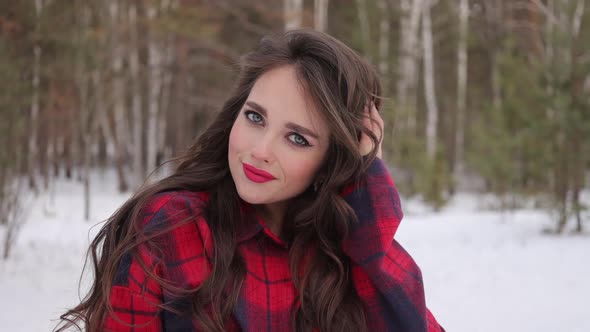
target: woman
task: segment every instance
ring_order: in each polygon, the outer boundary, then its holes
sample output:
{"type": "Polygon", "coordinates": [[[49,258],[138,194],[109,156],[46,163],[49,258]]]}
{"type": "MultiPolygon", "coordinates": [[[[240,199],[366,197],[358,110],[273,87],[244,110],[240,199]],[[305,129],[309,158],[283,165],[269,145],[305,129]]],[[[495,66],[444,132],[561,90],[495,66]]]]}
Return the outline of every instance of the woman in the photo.
{"type": "Polygon", "coordinates": [[[82,303],[62,316],[62,330],[75,323],[83,323],[88,331],[385,331],[444,331],[426,308],[420,271],[411,258],[393,238],[402,216],[396,189],[380,157],[383,122],[378,113],[380,86],[374,70],[349,48],[330,36],[309,30],[299,30],[263,40],[257,49],[244,57],[237,86],[213,122],[188,151],[173,174],[137,194],[109,219],[91,245],[95,276],[92,288],[82,303]]]}

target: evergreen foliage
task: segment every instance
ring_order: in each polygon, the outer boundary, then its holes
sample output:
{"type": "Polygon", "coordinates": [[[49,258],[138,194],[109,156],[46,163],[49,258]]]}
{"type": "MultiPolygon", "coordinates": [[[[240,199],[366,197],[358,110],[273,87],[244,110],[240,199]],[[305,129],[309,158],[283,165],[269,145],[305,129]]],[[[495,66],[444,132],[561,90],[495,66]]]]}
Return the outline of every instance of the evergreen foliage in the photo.
{"type": "MultiPolygon", "coordinates": [[[[402,4],[413,5],[413,1],[384,1],[386,9],[380,9],[378,1],[330,0],[328,14],[328,31],[361,53],[378,67],[380,61],[388,65],[381,69],[385,88],[382,112],[387,128],[383,149],[386,160],[400,171],[396,181],[405,195],[418,195],[437,209],[443,207],[459,185],[456,176],[457,131],[463,128],[466,171],[486,184],[477,190],[496,193],[500,197],[549,198],[551,211],[559,212],[555,231],[562,232],[569,218],[582,219],[586,208],[580,200],[580,192],[587,187],[590,164],[590,12],[590,3],[575,1],[532,2],[517,0],[488,1],[469,0],[470,10],[467,49],[468,62],[466,112],[463,125],[459,124],[457,107],[459,26],[458,0],[439,0],[431,6],[434,61],[434,75],[438,115],[435,158],[426,154],[428,117],[425,96],[420,19],[415,50],[415,84],[409,84],[405,105],[396,90],[403,77],[403,40],[410,13],[402,4]],[[361,5],[369,20],[361,30],[361,5]]],[[[53,169],[81,173],[87,154],[90,166],[115,165],[122,180],[129,173],[139,172],[132,164],[134,151],[142,151],[144,164],[151,144],[157,144],[157,160],[165,160],[184,150],[223,101],[232,84],[239,57],[267,33],[282,31],[284,23],[282,1],[180,1],[176,0],[98,1],[66,0],[41,1],[43,7],[37,15],[34,0],[0,2],[0,145],[7,148],[0,149],[0,169],[13,169],[22,175],[39,174],[47,181],[53,169]],[[159,75],[157,118],[158,141],[148,143],[148,112],[154,75],[159,75]],[[35,47],[41,50],[38,89],[33,86],[35,47]],[[32,121],[31,109],[35,93],[39,98],[38,120],[32,121]],[[143,128],[140,136],[121,143],[126,133],[132,133],[136,126],[143,128]],[[35,132],[39,155],[29,152],[29,138],[35,132]],[[138,75],[133,77],[132,53],[137,51],[138,75]],[[131,21],[131,9],[136,10],[137,20],[131,21]],[[140,105],[138,114],[131,111],[136,102],[140,105]],[[122,102],[124,114],[115,110],[122,102]]],[[[313,26],[313,4],[306,1],[302,26],[313,26]]]]}

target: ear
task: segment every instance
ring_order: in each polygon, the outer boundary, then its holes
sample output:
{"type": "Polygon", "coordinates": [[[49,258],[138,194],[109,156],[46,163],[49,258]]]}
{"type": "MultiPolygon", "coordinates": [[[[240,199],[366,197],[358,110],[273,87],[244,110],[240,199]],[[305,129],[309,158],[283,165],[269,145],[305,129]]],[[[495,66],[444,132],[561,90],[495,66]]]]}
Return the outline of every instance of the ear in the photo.
{"type": "Polygon", "coordinates": [[[317,184],[319,185],[323,184],[326,180],[327,179],[327,175],[324,173],[317,173],[313,180],[313,184],[317,184]]]}

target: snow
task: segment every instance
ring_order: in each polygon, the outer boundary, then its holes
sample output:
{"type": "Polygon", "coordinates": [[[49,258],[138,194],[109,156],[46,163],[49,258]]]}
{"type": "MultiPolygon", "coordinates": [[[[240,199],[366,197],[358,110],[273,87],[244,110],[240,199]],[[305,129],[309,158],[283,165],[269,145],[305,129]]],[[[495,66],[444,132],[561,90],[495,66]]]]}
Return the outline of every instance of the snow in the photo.
{"type": "MultiPolygon", "coordinates": [[[[425,285],[427,305],[447,331],[500,331],[509,332],[535,331],[590,332],[590,307],[586,302],[590,297],[590,236],[566,234],[561,236],[542,234],[542,229],[552,226],[551,217],[546,211],[529,208],[507,213],[494,212],[481,207],[489,200],[471,195],[458,195],[443,211],[435,213],[416,200],[404,200],[405,217],[398,232],[397,239],[411,254],[422,269],[425,285]]],[[[81,184],[74,181],[59,180],[55,185],[55,195],[44,194],[31,201],[27,219],[22,228],[12,254],[7,261],[0,260],[0,320],[4,331],[51,331],[59,315],[78,301],[78,286],[88,243],[101,227],[99,223],[111,214],[128,198],[130,194],[117,194],[114,174],[94,172],[92,182],[91,221],[83,220],[83,193],[81,184]]],[[[82,295],[89,284],[86,277],[82,284],[82,295]]],[[[6,230],[0,226],[0,240],[6,230]]]]}
{"type": "Polygon", "coordinates": [[[590,296],[590,237],[586,235],[570,235],[558,236],[543,234],[540,230],[552,226],[550,216],[544,211],[524,210],[505,215],[495,212],[457,209],[465,199],[460,197],[453,205],[440,214],[423,214],[407,216],[400,226],[398,240],[412,255],[422,269],[425,286],[427,304],[442,325],[449,331],[552,331],[575,332],[590,331],[590,307],[586,302],[590,296]]]}

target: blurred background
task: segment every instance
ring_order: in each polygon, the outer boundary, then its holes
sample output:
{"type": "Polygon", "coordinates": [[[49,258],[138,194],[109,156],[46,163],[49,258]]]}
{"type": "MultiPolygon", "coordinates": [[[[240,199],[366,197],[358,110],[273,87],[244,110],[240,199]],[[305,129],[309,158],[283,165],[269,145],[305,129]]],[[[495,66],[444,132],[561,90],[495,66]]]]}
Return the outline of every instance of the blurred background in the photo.
{"type": "Polygon", "coordinates": [[[403,197],[406,214],[398,238],[416,259],[424,272],[427,302],[447,331],[590,331],[589,287],[590,151],[590,1],[580,0],[20,0],[0,0],[0,319],[10,331],[47,331],[65,308],[76,304],[85,251],[99,223],[113,213],[151,174],[152,180],[164,175],[173,162],[156,171],[157,166],[184,151],[224,102],[235,80],[240,56],[255,47],[264,35],[299,27],[311,27],[332,34],[360,53],[377,68],[382,78],[386,129],[383,154],[403,197]]]}

